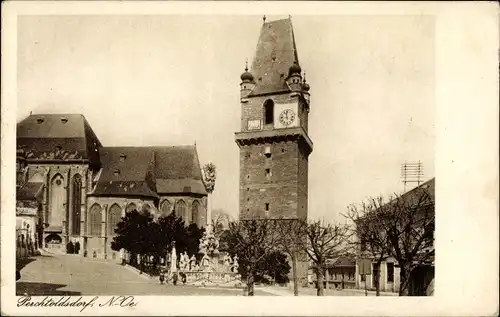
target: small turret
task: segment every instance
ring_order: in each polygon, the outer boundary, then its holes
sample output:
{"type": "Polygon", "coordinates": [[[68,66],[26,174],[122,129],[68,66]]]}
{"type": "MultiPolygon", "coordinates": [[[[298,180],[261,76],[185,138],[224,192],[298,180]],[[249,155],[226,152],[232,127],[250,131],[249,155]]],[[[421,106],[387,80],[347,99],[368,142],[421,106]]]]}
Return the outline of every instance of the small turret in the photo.
{"type": "Polygon", "coordinates": [[[302,89],[302,84],[301,69],[297,61],[294,61],[293,65],[289,68],[289,74],[287,80],[287,82],[289,86],[292,91],[301,91],[302,89]]]}
{"type": "Polygon", "coordinates": [[[241,80],[240,87],[240,97],[243,98],[247,97],[254,88],[255,86],[254,78],[252,74],[248,71],[248,62],[246,62],[245,68],[245,72],[240,76],[241,80]]]}
{"type": "Polygon", "coordinates": [[[308,103],[310,102],[310,94],[309,92],[310,88],[309,83],[308,85],[306,79],[306,75],[304,72],[302,87],[302,92],[304,96],[308,103]]]}

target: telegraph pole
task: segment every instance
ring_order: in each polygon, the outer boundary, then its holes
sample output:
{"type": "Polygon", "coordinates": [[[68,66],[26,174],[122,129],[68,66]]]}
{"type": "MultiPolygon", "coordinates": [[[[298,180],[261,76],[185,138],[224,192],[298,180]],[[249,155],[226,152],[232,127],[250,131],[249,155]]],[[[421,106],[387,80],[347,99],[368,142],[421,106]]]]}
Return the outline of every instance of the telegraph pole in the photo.
{"type": "Polygon", "coordinates": [[[401,175],[402,181],[404,185],[404,192],[406,192],[406,187],[407,183],[417,183],[417,187],[418,186],[423,182],[423,178],[424,174],[423,165],[420,160],[417,162],[411,162],[405,161],[404,164],[401,164],[401,175]]]}

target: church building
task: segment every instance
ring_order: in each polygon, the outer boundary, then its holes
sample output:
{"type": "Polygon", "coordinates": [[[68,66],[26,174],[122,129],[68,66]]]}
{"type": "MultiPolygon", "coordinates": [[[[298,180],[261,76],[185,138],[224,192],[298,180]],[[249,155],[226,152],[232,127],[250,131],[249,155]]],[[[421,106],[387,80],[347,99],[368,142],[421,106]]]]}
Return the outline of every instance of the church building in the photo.
{"type": "Polygon", "coordinates": [[[140,147],[104,147],[83,115],[79,114],[32,114],[17,124],[17,204],[19,208],[29,203],[37,202],[38,213],[36,241],[39,246],[65,252],[66,246],[70,241],[81,246],[78,253],[91,257],[119,259],[118,254],[110,248],[116,225],[127,211],[149,209],[155,217],[167,215],[173,211],[188,224],[194,223],[203,227],[206,222],[207,191],[204,184],[196,147],[192,146],[140,147]]]}

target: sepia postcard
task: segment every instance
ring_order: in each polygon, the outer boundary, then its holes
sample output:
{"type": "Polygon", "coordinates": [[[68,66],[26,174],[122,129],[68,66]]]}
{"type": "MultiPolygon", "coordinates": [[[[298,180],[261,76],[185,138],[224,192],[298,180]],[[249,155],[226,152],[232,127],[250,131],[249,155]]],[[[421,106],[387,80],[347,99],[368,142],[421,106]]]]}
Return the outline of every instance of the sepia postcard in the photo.
{"type": "Polygon", "coordinates": [[[199,315],[486,316],[498,314],[498,6],[492,3],[384,2],[123,2],[9,1],[2,3],[1,201],[1,312],[6,315],[199,315]]]}

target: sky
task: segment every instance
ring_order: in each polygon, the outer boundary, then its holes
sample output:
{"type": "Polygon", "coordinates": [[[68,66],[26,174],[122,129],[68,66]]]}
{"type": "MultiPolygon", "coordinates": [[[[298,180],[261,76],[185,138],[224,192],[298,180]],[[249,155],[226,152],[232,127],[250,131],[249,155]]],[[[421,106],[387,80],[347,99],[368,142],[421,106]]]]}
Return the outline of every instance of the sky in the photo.
{"type": "MultiPolygon", "coordinates": [[[[17,121],[21,120],[31,113],[80,113],[84,115],[104,146],[179,145],[196,144],[201,164],[211,161],[217,166],[217,177],[213,199],[213,209],[221,209],[235,217],[238,212],[239,149],[233,138],[240,127],[239,78],[244,69],[246,59],[252,62],[262,22],[262,16],[191,16],[187,15],[127,16],[73,16],[20,16],[18,20],[18,91],[17,121]]],[[[358,203],[371,196],[386,195],[404,190],[400,175],[400,165],[406,161],[422,161],[426,180],[434,177],[435,133],[435,48],[434,19],[429,16],[298,16],[292,18],[300,65],[307,74],[307,81],[311,87],[311,111],[309,117],[309,135],[315,145],[309,160],[309,218],[331,221],[343,221],[341,215],[349,204],[358,203]]],[[[287,16],[267,16],[267,21],[281,19],[287,16]]]]}

